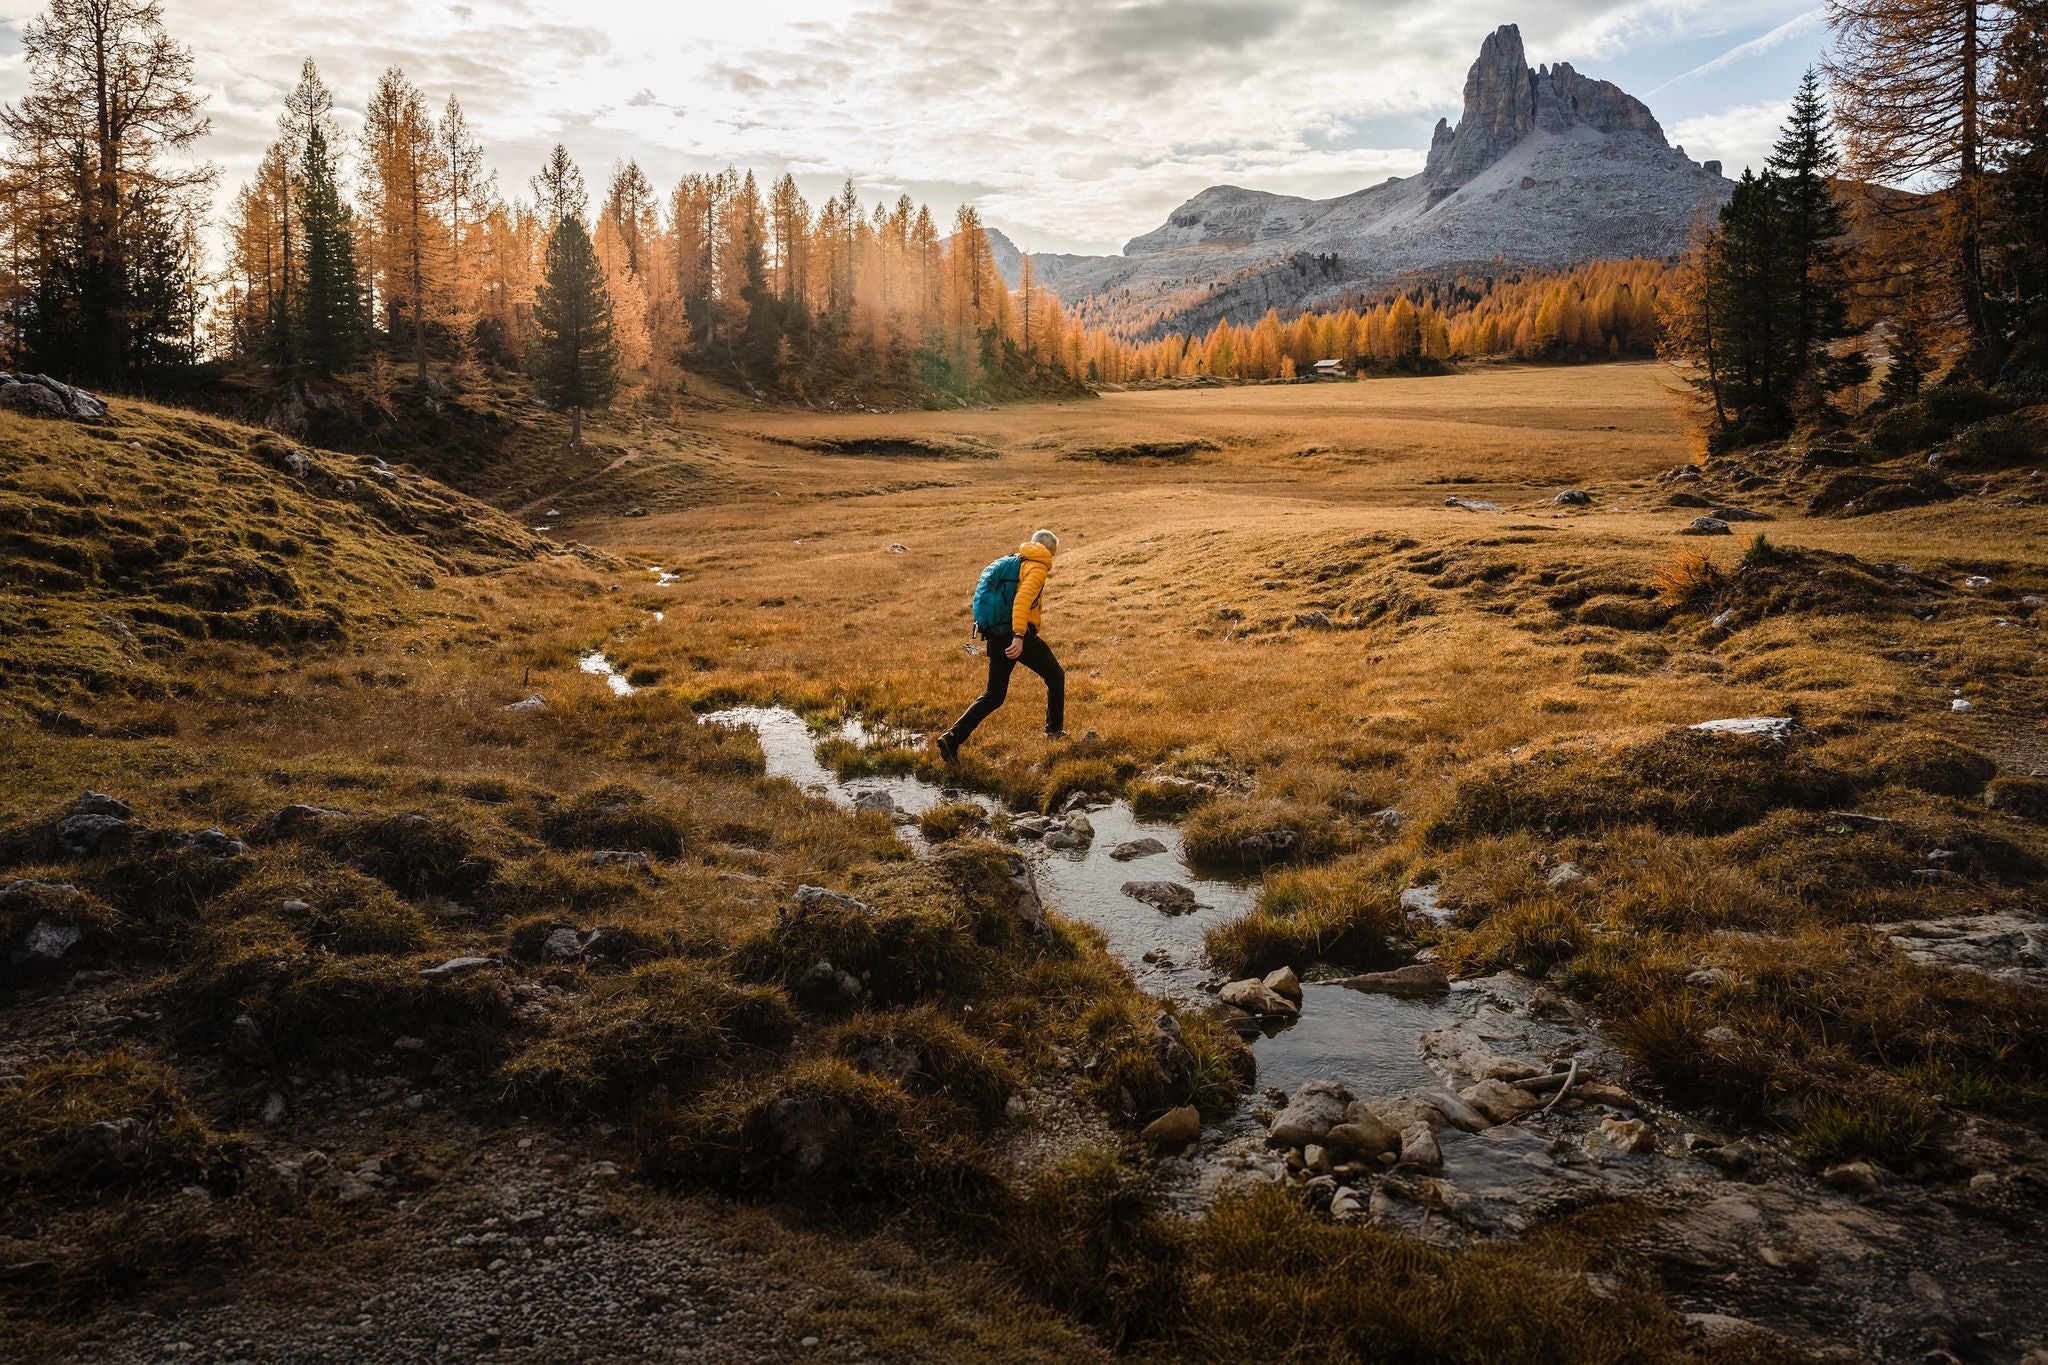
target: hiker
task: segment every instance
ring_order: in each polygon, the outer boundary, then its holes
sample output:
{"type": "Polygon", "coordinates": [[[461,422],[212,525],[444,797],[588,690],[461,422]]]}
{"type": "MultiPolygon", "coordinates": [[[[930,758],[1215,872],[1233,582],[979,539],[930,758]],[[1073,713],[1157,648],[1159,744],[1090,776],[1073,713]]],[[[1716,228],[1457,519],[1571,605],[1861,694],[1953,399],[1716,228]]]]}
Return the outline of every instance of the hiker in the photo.
{"type": "Polygon", "coordinates": [[[1047,736],[1054,739],[1063,738],[1065,674],[1040,634],[1045,585],[1060,541],[1050,530],[1040,529],[1012,555],[994,561],[983,571],[972,601],[975,631],[985,640],[989,674],[984,691],[950,729],[935,738],[934,745],[947,764],[955,763],[958,751],[982,721],[1004,704],[1011,676],[1017,663],[1040,675],[1047,688],[1047,736]]]}

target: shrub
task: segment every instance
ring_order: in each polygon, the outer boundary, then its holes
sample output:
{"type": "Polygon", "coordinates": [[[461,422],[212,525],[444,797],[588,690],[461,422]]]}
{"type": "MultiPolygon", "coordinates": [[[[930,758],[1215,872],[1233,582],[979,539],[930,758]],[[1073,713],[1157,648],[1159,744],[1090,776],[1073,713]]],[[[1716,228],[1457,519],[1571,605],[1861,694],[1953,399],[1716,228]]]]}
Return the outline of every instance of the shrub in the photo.
{"type": "Polygon", "coordinates": [[[1127,795],[1134,813],[1144,819],[1174,819],[1195,809],[1214,797],[1214,787],[1190,780],[1169,778],[1146,778],[1133,781],[1127,789],[1127,795]]]}
{"type": "Polygon", "coordinates": [[[2006,414],[2011,408],[2010,401],[1995,392],[1971,385],[1948,383],[1923,390],[1919,397],[1919,405],[1936,440],[1943,439],[1961,428],[2006,414]]]}
{"type": "Polygon", "coordinates": [[[64,1192],[178,1182],[232,1188],[244,1148],[240,1140],[218,1134],[193,1112],[168,1069],[118,1050],[99,1054],[78,1054],[32,1067],[20,1083],[0,1090],[0,1191],[11,1200],[39,1200],[64,1192]],[[119,1140],[102,1144],[85,1134],[94,1124],[117,1124],[127,1130],[119,1140]]]}
{"type": "Polygon", "coordinates": [[[1190,818],[1184,832],[1184,853],[1190,861],[1214,867],[1255,869],[1269,865],[1326,855],[1335,850],[1340,841],[1327,811],[1312,811],[1294,803],[1232,795],[1207,803],[1190,818]]]}
{"type": "Polygon", "coordinates": [[[735,968],[745,979],[777,983],[801,994],[811,971],[821,961],[860,980],[878,1005],[912,1004],[946,988],[970,989],[983,972],[983,959],[966,916],[930,886],[905,886],[901,880],[864,891],[873,902],[820,899],[810,904],[788,903],[778,910],[775,921],[741,942],[734,952],[735,968]]]}
{"type": "Polygon", "coordinates": [[[927,1006],[899,1012],[861,1015],[834,1031],[826,1045],[833,1054],[868,1073],[891,1077],[915,1094],[941,1095],[967,1107],[985,1126],[1003,1118],[1007,1100],[1021,1085],[1015,1069],[997,1047],[971,1035],[944,1014],[927,1006]]]}
{"type": "Polygon", "coordinates": [[[1428,831],[1431,841],[1442,846],[1481,834],[1531,830],[1582,832],[1647,823],[1667,833],[1721,833],[1749,824],[1775,808],[1827,806],[1838,803],[1852,788],[1844,775],[1797,750],[1762,738],[1675,729],[1656,737],[1611,747],[1585,742],[1562,744],[1522,758],[1494,762],[1458,780],[1450,806],[1428,831]]]}
{"type": "Polygon", "coordinates": [[[1934,1144],[1939,1109],[1926,1097],[1894,1087],[1867,1089],[1851,1097],[1824,1099],[1801,1121],[1792,1139],[1795,1152],[1806,1160],[1823,1164],[1868,1157],[1891,1166],[1904,1165],[1925,1154],[1934,1144]]]}
{"type": "Polygon", "coordinates": [[[1577,909],[1554,898],[1546,897],[1509,905],[1487,916],[1477,929],[1450,941],[1442,952],[1447,968],[1462,975],[1513,969],[1536,975],[1577,956],[1589,944],[1591,932],[1577,909]]]}
{"type": "Polygon", "coordinates": [[[372,816],[326,822],[320,826],[319,843],[338,858],[354,858],[367,873],[408,897],[433,895],[466,899],[485,886],[497,870],[497,860],[480,848],[468,827],[451,816],[410,813],[380,818],[372,816]]]}
{"type": "Polygon", "coordinates": [[[1176,1014],[1180,1043],[1179,1051],[1162,1041],[1157,1004],[1139,996],[1122,995],[1100,1000],[1081,1017],[1081,1029],[1096,1061],[1086,1085],[1100,1107],[1126,1124],[1137,1126],[1174,1107],[1190,1104],[1213,1114],[1227,1111],[1256,1075],[1251,1052],[1225,1026],[1210,1016],[1192,1013],[1176,1014]]]}
{"type": "Polygon", "coordinates": [[[926,838],[935,842],[944,842],[986,827],[988,820],[987,812],[980,806],[971,802],[961,802],[932,807],[919,818],[920,829],[926,838]]]}
{"type": "Polygon", "coordinates": [[[1987,784],[1986,799],[1991,808],[2036,821],[2048,821],[2048,779],[2022,776],[2001,776],[1987,784]]]}
{"type": "Polygon", "coordinates": [[[549,1036],[528,1047],[506,1064],[503,1073],[511,1087],[589,1108],[621,1107],[646,1098],[658,1085],[683,1093],[696,1091],[722,1073],[721,1064],[742,1051],[781,1051],[793,1038],[797,1023],[786,996],[776,988],[743,985],[698,964],[672,960],[647,964],[596,983],[552,1020],[549,1036]]]}
{"type": "Polygon", "coordinates": [[[1658,591],[1659,600],[1673,606],[1682,606],[1709,595],[1719,588],[1723,579],[1714,558],[1707,551],[1694,547],[1682,547],[1652,576],[1652,584],[1658,591]]]}
{"type": "Polygon", "coordinates": [[[1938,795],[1964,797],[1979,795],[1997,772],[1997,764],[1982,753],[1942,737],[1923,733],[1908,733],[1890,744],[1885,752],[1870,764],[1869,778],[1876,783],[1895,784],[1938,795]]]}
{"type": "Polygon", "coordinates": [[[1380,853],[1271,877],[1255,910],[1209,930],[1205,937],[1206,953],[1219,969],[1234,975],[1264,974],[1287,964],[1301,968],[1319,960],[1364,968],[1392,961],[1385,939],[1405,930],[1405,914],[1399,904],[1396,884],[1406,868],[1405,860],[1380,853]]]}
{"type": "Polygon", "coordinates": [[[2036,459],[2042,454],[2043,438],[2040,426],[2018,413],[1990,418],[1966,427],[1955,438],[1954,460],[1963,468],[1977,470],[1995,469],[2036,459]]]}
{"type": "Polygon", "coordinates": [[[616,849],[647,852],[666,859],[680,856],[683,846],[683,827],[675,817],[649,803],[646,794],[627,784],[615,783],[584,791],[566,805],[549,813],[541,822],[542,837],[557,848],[575,850],[616,849]]]}

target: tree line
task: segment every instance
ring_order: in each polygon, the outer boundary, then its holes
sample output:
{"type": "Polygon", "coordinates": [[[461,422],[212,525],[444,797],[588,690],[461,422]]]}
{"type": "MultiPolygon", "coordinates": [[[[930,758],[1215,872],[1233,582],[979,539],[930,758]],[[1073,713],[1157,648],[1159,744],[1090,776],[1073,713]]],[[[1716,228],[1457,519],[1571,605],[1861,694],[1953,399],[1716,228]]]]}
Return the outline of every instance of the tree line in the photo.
{"type": "Polygon", "coordinates": [[[1928,382],[2042,384],[2048,380],[2048,0],[1834,0],[1828,12],[1838,40],[1829,65],[1806,73],[1766,167],[1744,175],[1726,206],[1669,283],[1663,311],[1666,350],[1689,366],[1717,444],[1748,442],[1839,419],[1842,395],[1877,379],[1879,403],[1906,403],[1928,382]]]}

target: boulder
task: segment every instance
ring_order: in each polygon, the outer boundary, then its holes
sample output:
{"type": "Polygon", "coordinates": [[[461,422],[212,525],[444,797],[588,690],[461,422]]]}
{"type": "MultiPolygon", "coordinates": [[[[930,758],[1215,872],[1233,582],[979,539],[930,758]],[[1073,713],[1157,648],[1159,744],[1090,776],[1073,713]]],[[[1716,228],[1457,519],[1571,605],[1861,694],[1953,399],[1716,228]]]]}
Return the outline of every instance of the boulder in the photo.
{"type": "Polygon", "coordinates": [[[1440,1169],[1443,1163],[1442,1153],[1434,1132],[1427,1124],[1417,1123],[1401,1131],[1399,1152],[1401,1163],[1427,1170],[1440,1169]]]}
{"type": "Polygon", "coordinates": [[[1039,839],[1061,826],[1050,817],[1040,815],[1022,815],[1012,817],[1007,824],[1013,837],[1025,839],[1039,839]]]}
{"type": "Polygon", "coordinates": [[[70,415],[68,406],[63,399],[53,392],[37,384],[19,383],[0,388],[0,405],[33,415],[65,418],[70,415]]]}
{"type": "Polygon", "coordinates": [[[1372,1158],[1383,1152],[1399,1152],[1402,1133],[1355,1100],[1346,1110],[1344,1120],[1329,1129],[1324,1138],[1325,1144],[1335,1150],[1346,1155],[1372,1158]]]}
{"type": "Polygon", "coordinates": [[[1140,1140],[1162,1147],[1181,1146],[1198,1139],[1201,1129],[1201,1122],[1198,1110],[1192,1104],[1170,1110],[1146,1126],[1139,1134],[1140,1140]]]}
{"type": "Polygon", "coordinates": [[[1405,997],[1420,997],[1444,993],[1449,989],[1449,975],[1440,963],[1418,962],[1393,970],[1364,974],[1344,979],[1341,984],[1354,990],[1405,997]]]}
{"type": "Polygon", "coordinates": [[[1335,623],[1326,612],[1318,610],[1297,613],[1294,618],[1296,625],[1307,629],[1332,630],[1336,628],[1335,623]]]}
{"type": "Polygon", "coordinates": [[[1229,983],[1218,992],[1218,998],[1223,1002],[1258,1016],[1296,1017],[1300,1011],[1299,1004],[1271,989],[1262,981],[1255,977],[1229,983]]]}
{"type": "Polygon", "coordinates": [[[1179,883],[1168,881],[1126,881],[1121,888],[1122,894],[1146,904],[1164,913],[1174,915],[1190,913],[1200,907],[1191,889],[1179,883]]]}
{"type": "Polygon", "coordinates": [[[1563,506],[1585,506],[1590,504],[1590,496],[1584,491],[1577,488],[1568,488],[1559,492],[1553,499],[1553,504],[1563,506]]]}
{"type": "Polygon", "coordinates": [[[1092,823],[1082,811],[1076,810],[1066,815],[1063,822],[1067,833],[1084,844],[1092,842],[1096,834],[1092,823]]]}
{"type": "Polygon", "coordinates": [[[1167,846],[1157,838],[1147,837],[1120,843],[1110,850],[1110,857],[1118,862],[1128,861],[1167,852],[1167,846]]]}
{"type": "Polygon", "coordinates": [[[1312,1080],[1300,1087],[1270,1125],[1267,1142],[1274,1147],[1298,1147],[1321,1142],[1332,1128],[1345,1121],[1347,1109],[1352,1100],[1350,1092],[1334,1081],[1312,1080]]]}
{"type": "Polygon", "coordinates": [[[896,811],[896,804],[891,793],[882,788],[859,792],[854,798],[854,807],[857,811],[887,815],[893,815],[896,811]]]}
{"type": "Polygon", "coordinates": [[[1722,719],[1696,723],[1688,728],[1702,733],[1725,734],[1763,738],[1782,744],[1817,741],[1822,737],[1790,717],[1747,717],[1722,719]]]}
{"type": "Polygon", "coordinates": [[[560,962],[576,961],[584,956],[584,946],[580,935],[573,927],[559,927],[550,932],[541,949],[541,955],[544,960],[560,962]]]}
{"type": "Polygon", "coordinates": [[[1291,967],[1284,966],[1266,975],[1263,983],[1267,989],[1299,1005],[1303,999],[1303,990],[1299,978],[1291,967]]]}
{"type": "Polygon", "coordinates": [[[1541,1102],[1528,1091],[1501,1079],[1487,1079],[1460,1092],[1461,1099],[1496,1124],[1508,1123],[1533,1109],[1540,1107],[1541,1102]]]}
{"type": "Polygon", "coordinates": [[[1710,516],[1698,516],[1678,531],[1678,535],[1700,536],[1732,535],[1732,529],[1726,521],[1710,516]]]}

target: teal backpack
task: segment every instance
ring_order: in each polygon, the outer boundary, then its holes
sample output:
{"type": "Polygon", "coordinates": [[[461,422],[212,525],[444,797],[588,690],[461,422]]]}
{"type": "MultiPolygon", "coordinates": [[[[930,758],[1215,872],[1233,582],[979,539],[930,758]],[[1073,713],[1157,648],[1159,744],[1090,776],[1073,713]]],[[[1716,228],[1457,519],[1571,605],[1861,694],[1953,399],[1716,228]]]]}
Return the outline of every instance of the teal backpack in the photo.
{"type": "Polygon", "coordinates": [[[1020,555],[1012,554],[995,560],[982,571],[972,598],[971,607],[974,629],[982,636],[1010,632],[1022,561],[1020,555]]]}

